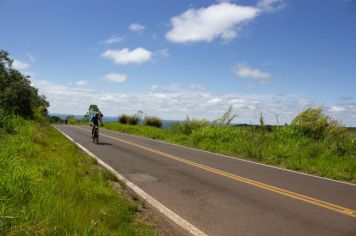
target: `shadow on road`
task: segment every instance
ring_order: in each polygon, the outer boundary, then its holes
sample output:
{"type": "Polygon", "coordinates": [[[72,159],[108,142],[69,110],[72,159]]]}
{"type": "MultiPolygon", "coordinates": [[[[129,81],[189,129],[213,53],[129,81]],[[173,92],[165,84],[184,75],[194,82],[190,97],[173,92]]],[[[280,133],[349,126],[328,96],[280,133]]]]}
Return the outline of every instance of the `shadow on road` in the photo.
{"type": "Polygon", "coordinates": [[[111,143],[107,143],[99,142],[98,145],[113,145],[111,143]]]}

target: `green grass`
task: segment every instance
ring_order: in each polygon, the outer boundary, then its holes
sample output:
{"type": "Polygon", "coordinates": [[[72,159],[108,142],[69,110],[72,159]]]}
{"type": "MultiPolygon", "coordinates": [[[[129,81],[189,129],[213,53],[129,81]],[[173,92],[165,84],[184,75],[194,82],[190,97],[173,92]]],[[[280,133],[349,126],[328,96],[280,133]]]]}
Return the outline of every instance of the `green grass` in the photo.
{"type": "Polygon", "coordinates": [[[349,133],[355,136],[356,136],[356,127],[348,127],[347,129],[349,133]]]}
{"type": "Polygon", "coordinates": [[[109,185],[109,181],[116,181],[114,176],[96,165],[96,161],[80,151],[77,147],[61,135],[57,130],[47,125],[40,125],[34,122],[16,118],[13,122],[15,129],[15,134],[8,134],[0,131],[0,235],[25,235],[29,234],[50,235],[155,235],[155,226],[141,223],[137,210],[138,206],[129,201],[125,196],[121,195],[109,185]]]}
{"type": "Polygon", "coordinates": [[[178,125],[174,125],[169,128],[157,128],[145,126],[133,126],[116,123],[106,123],[104,128],[146,137],[163,140],[174,143],[232,156],[236,156],[255,161],[282,167],[289,169],[296,170],[340,180],[356,182],[356,136],[350,133],[341,139],[333,138],[315,139],[302,134],[289,126],[275,127],[270,132],[257,127],[241,127],[219,126],[204,125],[195,127],[191,133],[184,134],[178,125]]]}

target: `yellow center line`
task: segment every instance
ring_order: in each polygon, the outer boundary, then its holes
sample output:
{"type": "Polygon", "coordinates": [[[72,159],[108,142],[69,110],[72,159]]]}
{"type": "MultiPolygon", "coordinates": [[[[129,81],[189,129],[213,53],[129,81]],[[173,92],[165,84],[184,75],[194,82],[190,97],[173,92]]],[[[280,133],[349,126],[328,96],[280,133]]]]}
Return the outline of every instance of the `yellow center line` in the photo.
{"type": "MultiPolygon", "coordinates": [[[[119,138],[103,134],[100,135],[123,143],[154,153],[177,161],[183,163],[199,168],[218,175],[222,176],[260,188],[299,200],[305,202],[324,208],[343,214],[349,216],[356,218],[356,211],[351,209],[347,208],[334,204],[321,200],[287,190],[260,182],[230,173],[211,167],[198,163],[167,153],[158,150],[142,145],[119,138]]],[[[82,128],[75,126],[76,128],[88,131],[87,129],[82,128]]]]}

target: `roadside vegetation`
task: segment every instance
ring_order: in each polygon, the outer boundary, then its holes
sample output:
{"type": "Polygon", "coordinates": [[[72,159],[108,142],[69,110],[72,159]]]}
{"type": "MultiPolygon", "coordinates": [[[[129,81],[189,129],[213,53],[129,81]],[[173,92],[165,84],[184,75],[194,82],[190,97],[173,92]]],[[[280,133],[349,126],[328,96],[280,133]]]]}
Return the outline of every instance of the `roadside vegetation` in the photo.
{"type": "Polygon", "coordinates": [[[105,128],[118,131],[166,141],[226,155],[234,156],[281,167],[336,179],[356,182],[356,136],[354,130],[344,128],[341,124],[324,114],[321,108],[309,108],[302,112],[293,119],[290,125],[280,126],[265,125],[263,116],[261,113],[259,125],[232,126],[231,121],[235,116],[230,109],[219,119],[211,123],[205,120],[198,120],[187,117],[184,121],[172,124],[167,128],[160,128],[142,125],[135,126],[113,122],[105,124],[105,128]]]}
{"type": "Polygon", "coordinates": [[[156,117],[150,116],[146,116],[144,119],[144,125],[149,126],[160,128],[162,127],[162,120],[156,117]]]}
{"type": "Polygon", "coordinates": [[[3,131],[1,138],[0,151],[0,235],[12,234],[73,235],[154,235],[154,227],[141,223],[137,217],[137,205],[132,203],[124,196],[120,196],[110,185],[110,181],[117,181],[113,175],[97,166],[95,160],[80,152],[77,147],[62,136],[53,128],[47,125],[41,125],[34,121],[25,120],[18,117],[12,119],[14,134],[7,134],[3,131]]]}
{"type": "MultiPolygon", "coordinates": [[[[154,226],[147,224],[137,213],[138,206],[128,200],[127,196],[119,194],[111,185],[117,180],[111,173],[99,167],[94,159],[83,153],[73,144],[52,127],[48,125],[47,111],[48,103],[45,97],[39,96],[36,89],[30,85],[28,78],[13,68],[11,60],[5,51],[0,51],[0,235],[155,235],[155,230],[154,226]]],[[[62,122],[59,117],[50,117],[51,122],[62,122]]]]}

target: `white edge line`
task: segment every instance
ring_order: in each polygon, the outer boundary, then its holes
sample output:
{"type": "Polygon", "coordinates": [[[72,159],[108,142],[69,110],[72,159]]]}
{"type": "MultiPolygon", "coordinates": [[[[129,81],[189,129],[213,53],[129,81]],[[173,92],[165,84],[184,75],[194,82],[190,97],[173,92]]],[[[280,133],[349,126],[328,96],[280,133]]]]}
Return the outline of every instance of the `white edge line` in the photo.
{"type": "Polygon", "coordinates": [[[244,159],[237,157],[229,156],[222,154],[209,151],[203,150],[196,148],[185,146],[160,140],[158,140],[141,136],[135,135],[130,134],[112,130],[107,129],[103,128],[107,131],[120,134],[144,139],[148,140],[162,143],[175,146],[189,149],[193,150],[207,153],[236,160],[250,163],[263,166],[272,168],[284,171],[291,172],[296,174],[308,176],[316,178],[334,182],[349,185],[356,187],[356,184],[351,183],[332,179],[315,175],[310,174],[287,169],[280,167],[275,166],[257,162],[252,161],[244,159]]]}
{"type": "Polygon", "coordinates": [[[61,133],[68,139],[89,155],[95,159],[96,159],[99,164],[115,175],[118,179],[122,181],[131,189],[149,204],[182,228],[187,231],[192,235],[201,236],[208,236],[193,225],[188,222],[178,215],[173,212],[151,196],[120,174],[90,151],[77,142],[72,138],[55,126],[52,126],[55,128],[61,133]]]}

